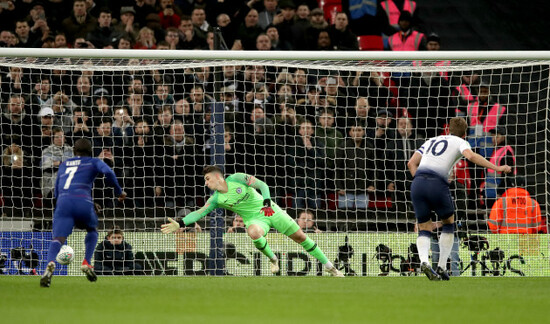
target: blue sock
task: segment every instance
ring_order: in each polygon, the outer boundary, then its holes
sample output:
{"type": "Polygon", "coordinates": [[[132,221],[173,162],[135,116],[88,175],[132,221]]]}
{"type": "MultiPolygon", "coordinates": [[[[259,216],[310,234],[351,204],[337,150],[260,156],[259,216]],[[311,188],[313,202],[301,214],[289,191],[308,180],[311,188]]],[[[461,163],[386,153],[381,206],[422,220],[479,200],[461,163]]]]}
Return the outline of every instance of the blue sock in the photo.
{"type": "Polygon", "coordinates": [[[56,257],[60,250],[62,246],[62,244],[59,240],[55,239],[50,242],[49,250],[48,248],[47,262],[55,261],[56,257]]]}
{"type": "Polygon", "coordinates": [[[85,239],[85,260],[89,263],[87,264],[92,265],[91,260],[93,256],[95,248],[97,244],[98,236],[98,234],[96,230],[92,230],[87,233],[85,239]]]}

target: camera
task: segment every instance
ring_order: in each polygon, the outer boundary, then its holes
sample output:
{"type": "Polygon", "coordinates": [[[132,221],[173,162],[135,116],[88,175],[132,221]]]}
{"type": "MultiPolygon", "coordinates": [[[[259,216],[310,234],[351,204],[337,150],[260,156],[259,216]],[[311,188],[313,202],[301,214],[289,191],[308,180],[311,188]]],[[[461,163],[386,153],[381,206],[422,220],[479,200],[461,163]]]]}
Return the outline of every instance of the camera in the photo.
{"type": "Polygon", "coordinates": [[[88,44],[85,42],[78,42],[77,44],[76,42],[76,47],[79,48],[88,48],[88,44]]]}
{"type": "Polygon", "coordinates": [[[173,6],[170,4],[168,4],[168,6],[167,4],[165,8],[168,9],[173,9],[173,6]]]}
{"type": "Polygon", "coordinates": [[[83,117],[78,117],[76,123],[79,124],[83,124],[84,122],[82,118],[83,117]]]}

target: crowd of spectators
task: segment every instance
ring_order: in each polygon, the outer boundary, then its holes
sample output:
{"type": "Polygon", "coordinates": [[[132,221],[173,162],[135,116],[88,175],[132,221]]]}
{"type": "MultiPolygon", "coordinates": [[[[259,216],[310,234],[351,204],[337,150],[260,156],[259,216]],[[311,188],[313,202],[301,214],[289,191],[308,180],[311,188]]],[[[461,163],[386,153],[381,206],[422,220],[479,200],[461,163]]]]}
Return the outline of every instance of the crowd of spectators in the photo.
{"type": "MultiPolygon", "coordinates": [[[[405,73],[330,71],[297,67],[292,69],[259,65],[225,66],[221,68],[222,92],[215,92],[212,67],[160,70],[101,71],[93,69],[88,61],[90,68],[79,71],[56,69],[11,67],[1,71],[1,90],[2,204],[8,207],[51,207],[53,184],[59,164],[72,156],[72,142],[81,137],[89,138],[94,146],[94,154],[112,167],[130,196],[128,207],[194,207],[203,203],[206,194],[200,174],[203,166],[210,163],[212,142],[211,123],[214,102],[222,102],[225,108],[225,156],[227,173],[246,172],[267,181],[277,202],[288,208],[363,209],[376,207],[377,201],[393,200],[395,208],[405,213],[411,209],[406,194],[410,179],[405,163],[424,138],[444,133],[446,120],[457,115],[466,117],[472,126],[469,138],[475,150],[489,147],[497,125],[505,125],[505,112],[476,71],[451,74],[444,72],[445,62],[439,62],[443,72],[405,73]],[[487,112],[492,109],[500,113],[495,117],[487,112]]],[[[330,49],[357,50],[357,40],[350,28],[346,12],[336,14],[334,24],[328,24],[315,1],[297,5],[290,1],[264,0],[239,3],[234,1],[196,2],[161,0],[107,2],[76,0],[68,5],[67,1],[8,1],[9,5],[0,12],[4,46],[103,48],[212,49],[212,26],[220,26],[226,42],[234,49],[330,49]]],[[[114,207],[117,203],[99,181],[93,193],[99,209],[114,207]]],[[[433,33],[422,41],[428,50],[439,50],[440,38],[433,33]]],[[[416,21],[411,13],[399,16],[398,25],[387,25],[408,34],[402,21],[416,21]]]]}

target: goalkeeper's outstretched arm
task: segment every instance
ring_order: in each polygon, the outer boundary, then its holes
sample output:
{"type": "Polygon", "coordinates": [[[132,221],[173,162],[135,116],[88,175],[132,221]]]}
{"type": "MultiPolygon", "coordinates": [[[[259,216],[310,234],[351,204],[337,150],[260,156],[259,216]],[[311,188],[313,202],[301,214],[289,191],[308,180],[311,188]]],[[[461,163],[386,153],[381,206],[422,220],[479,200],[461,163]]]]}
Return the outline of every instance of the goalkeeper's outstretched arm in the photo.
{"type": "Polygon", "coordinates": [[[196,222],[214,210],[217,206],[213,197],[210,197],[205,205],[199,209],[195,211],[190,213],[184,217],[177,221],[171,218],[168,218],[169,222],[165,224],[161,225],[161,232],[165,234],[173,233],[174,232],[181,228],[196,222]]]}

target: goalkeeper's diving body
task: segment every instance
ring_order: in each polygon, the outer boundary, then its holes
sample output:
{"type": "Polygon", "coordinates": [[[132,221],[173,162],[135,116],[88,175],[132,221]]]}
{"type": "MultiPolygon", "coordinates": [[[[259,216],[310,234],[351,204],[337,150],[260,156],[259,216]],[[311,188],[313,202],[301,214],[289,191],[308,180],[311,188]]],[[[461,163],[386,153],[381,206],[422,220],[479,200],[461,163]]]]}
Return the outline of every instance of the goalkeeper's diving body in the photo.
{"type": "Polygon", "coordinates": [[[469,143],[464,140],[468,126],[464,118],[456,117],[450,120],[449,127],[450,135],[442,135],[428,139],[413,155],[408,162],[408,167],[414,179],[411,185],[411,196],[419,231],[417,246],[421,264],[421,269],[430,280],[449,280],[449,276],[445,269],[453,245],[455,228],[454,221],[454,206],[449,187],[448,176],[458,159],[463,156],[471,162],[498,172],[511,173],[511,167],[507,165],[497,166],[490,162],[480,155],[472,151],[469,143]],[[441,220],[443,225],[439,241],[440,254],[437,268],[435,272],[429,264],[429,258],[430,240],[432,232],[432,225],[431,214],[433,210],[441,220]]]}
{"type": "Polygon", "coordinates": [[[203,171],[205,185],[214,192],[203,207],[189,214],[178,221],[169,218],[170,222],[161,226],[161,231],[166,234],[175,232],[180,228],[194,223],[217,208],[223,208],[234,212],[242,216],[248,233],[256,248],[269,258],[271,267],[271,272],[275,274],[280,271],[277,258],[270,248],[265,236],[272,227],[284,234],[299,244],[310,254],[322,263],[327,271],[333,276],[338,277],[344,276],[328,259],[318,245],[302,231],[297,223],[283,210],[276,204],[271,201],[269,189],[265,183],[253,176],[242,173],[233,174],[224,179],[221,169],[215,166],[206,166],[203,171]],[[261,194],[256,191],[257,188],[261,194]]]}

